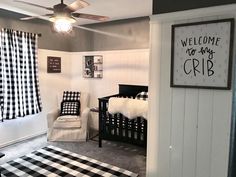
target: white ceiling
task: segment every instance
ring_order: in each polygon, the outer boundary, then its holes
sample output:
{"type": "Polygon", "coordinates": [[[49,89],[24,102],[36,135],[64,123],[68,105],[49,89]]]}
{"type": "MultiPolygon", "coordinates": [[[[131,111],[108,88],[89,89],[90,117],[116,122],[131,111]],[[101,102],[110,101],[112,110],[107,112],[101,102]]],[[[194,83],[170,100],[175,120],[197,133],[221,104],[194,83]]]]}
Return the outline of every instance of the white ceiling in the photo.
{"type": "MultiPolygon", "coordinates": [[[[101,15],[110,17],[110,21],[121,19],[133,18],[137,17],[148,16],[152,14],[152,0],[85,0],[91,5],[89,6],[84,8],[77,11],[77,12],[93,14],[97,15],[101,15]]],[[[50,11],[36,7],[31,6],[23,4],[16,2],[13,1],[15,0],[0,0],[0,7],[4,9],[13,11],[24,14],[31,15],[44,15],[42,14],[50,13],[50,11]]],[[[51,7],[56,4],[60,4],[60,0],[25,0],[24,1],[37,4],[44,6],[51,7]]],[[[79,19],[78,22],[79,25],[95,23],[97,23],[97,21],[83,19],[79,19]]],[[[67,4],[74,2],[74,0],[64,0],[64,3],[67,4]]]]}

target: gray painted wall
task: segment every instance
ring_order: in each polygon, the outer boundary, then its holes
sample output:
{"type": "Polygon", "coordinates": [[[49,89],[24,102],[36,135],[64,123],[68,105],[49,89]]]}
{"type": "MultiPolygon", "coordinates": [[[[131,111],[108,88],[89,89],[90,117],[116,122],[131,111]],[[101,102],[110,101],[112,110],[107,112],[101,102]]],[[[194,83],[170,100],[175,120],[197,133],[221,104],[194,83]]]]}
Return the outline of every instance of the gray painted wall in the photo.
{"type": "Polygon", "coordinates": [[[110,22],[88,25],[85,27],[112,33],[119,34],[133,39],[129,40],[122,38],[113,37],[92,32],[85,30],[74,28],[73,33],[69,35],[64,35],[53,32],[51,23],[43,20],[20,21],[19,18],[24,16],[17,13],[4,10],[0,8],[0,28],[7,28],[17,30],[25,31],[35,33],[40,33],[43,35],[39,39],[39,48],[44,49],[66,51],[75,52],[86,51],[109,50],[136,49],[149,48],[149,21],[148,17],[144,17],[135,19],[122,20],[110,22]]]}
{"type": "Polygon", "coordinates": [[[141,18],[129,19],[103,23],[96,24],[90,25],[87,27],[91,28],[105,32],[121,35],[121,37],[115,37],[101,34],[97,33],[92,33],[92,46],[91,50],[93,51],[108,50],[113,50],[134,49],[142,49],[149,48],[149,18],[147,17],[143,17],[141,18]]]}

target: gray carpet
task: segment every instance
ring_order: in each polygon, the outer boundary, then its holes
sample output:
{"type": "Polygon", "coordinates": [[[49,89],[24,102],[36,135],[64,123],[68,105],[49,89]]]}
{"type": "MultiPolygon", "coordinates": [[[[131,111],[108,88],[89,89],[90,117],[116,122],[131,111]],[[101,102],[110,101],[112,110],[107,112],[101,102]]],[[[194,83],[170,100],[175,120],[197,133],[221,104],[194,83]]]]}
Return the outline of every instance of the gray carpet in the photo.
{"type": "Polygon", "coordinates": [[[93,141],[73,143],[67,142],[47,142],[46,136],[44,135],[39,137],[25,141],[20,143],[0,149],[0,151],[6,155],[6,156],[0,159],[0,165],[8,161],[27,154],[33,151],[37,150],[50,144],[73,152],[93,158],[103,162],[123,168],[139,174],[140,177],[145,177],[146,165],[146,152],[144,148],[139,147],[119,142],[103,141],[103,147],[98,149],[98,142],[93,141]]]}

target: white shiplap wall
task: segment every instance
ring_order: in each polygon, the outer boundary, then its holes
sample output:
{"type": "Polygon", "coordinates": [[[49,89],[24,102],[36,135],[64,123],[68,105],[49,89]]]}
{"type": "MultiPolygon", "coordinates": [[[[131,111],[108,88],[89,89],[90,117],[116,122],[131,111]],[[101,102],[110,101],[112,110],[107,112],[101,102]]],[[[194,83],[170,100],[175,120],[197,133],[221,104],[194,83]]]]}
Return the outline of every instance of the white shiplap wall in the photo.
{"type": "Polygon", "coordinates": [[[227,177],[228,169],[229,150],[232,97],[232,90],[187,89],[183,88],[170,88],[171,44],[171,25],[175,23],[180,23],[192,21],[203,21],[213,19],[235,17],[235,12],[229,12],[225,8],[225,12],[221,9],[222,15],[217,14],[210,17],[204,17],[203,13],[197,13],[197,18],[189,12],[184,12],[179,16],[176,12],[171,18],[171,14],[165,19],[162,15],[151,18],[151,55],[150,63],[159,59],[160,71],[154,69],[155,67],[150,66],[150,74],[149,88],[159,93],[150,95],[151,99],[155,99],[159,100],[159,111],[153,114],[152,109],[156,109],[151,105],[149,117],[149,133],[155,129],[156,134],[149,137],[148,142],[147,176],[154,177],[227,177]],[[151,143],[155,137],[158,141],[157,146],[151,143]],[[159,39],[155,38],[159,35],[159,39]],[[157,166],[155,170],[153,166],[157,166]],[[154,124],[156,120],[157,125],[154,124]],[[159,79],[156,78],[158,75],[159,79]]]}
{"type": "Polygon", "coordinates": [[[135,50],[122,50],[106,51],[84,52],[77,52],[71,53],[71,57],[72,67],[71,71],[72,75],[71,80],[71,89],[77,89],[88,92],[90,95],[90,107],[98,106],[98,98],[101,97],[113,94],[118,93],[118,84],[148,85],[148,79],[149,57],[149,49],[139,49],[135,50]],[[82,73],[83,73],[82,69],[83,57],[87,55],[103,55],[103,78],[99,79],[93,78],[83,78],[82,73]]]}

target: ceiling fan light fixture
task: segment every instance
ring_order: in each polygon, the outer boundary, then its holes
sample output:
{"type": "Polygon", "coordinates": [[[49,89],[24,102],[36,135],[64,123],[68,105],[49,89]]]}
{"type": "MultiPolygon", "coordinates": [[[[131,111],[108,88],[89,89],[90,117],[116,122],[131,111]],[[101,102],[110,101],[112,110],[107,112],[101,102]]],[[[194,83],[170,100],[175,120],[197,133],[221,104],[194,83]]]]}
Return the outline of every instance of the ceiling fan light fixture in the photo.
{"type": "Polygon", "coordinates": [[[51,21],[54,23],[53,26],[55,31],[63,33],[67,33],[71,32],[73,27],[72,24],[76,22],[76,20],[74,18],[65,16],[59,16],[55,17],[51,17],[50,20],[51,21]]]}

